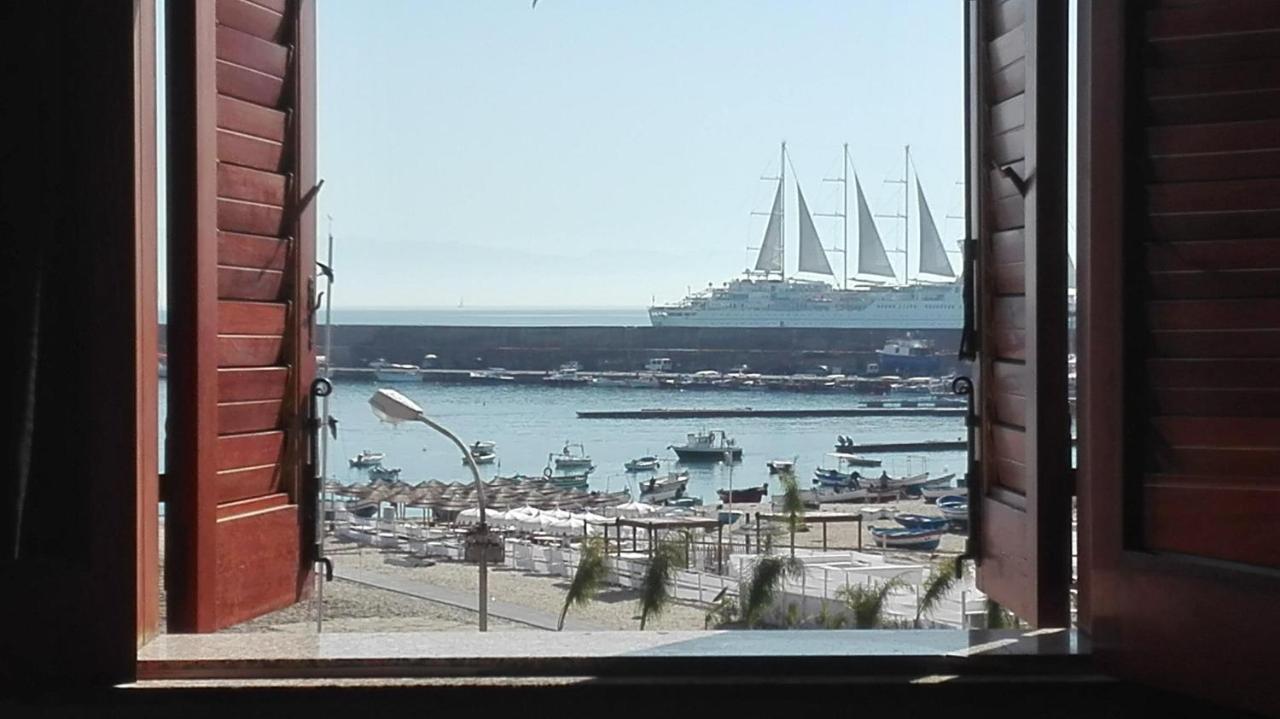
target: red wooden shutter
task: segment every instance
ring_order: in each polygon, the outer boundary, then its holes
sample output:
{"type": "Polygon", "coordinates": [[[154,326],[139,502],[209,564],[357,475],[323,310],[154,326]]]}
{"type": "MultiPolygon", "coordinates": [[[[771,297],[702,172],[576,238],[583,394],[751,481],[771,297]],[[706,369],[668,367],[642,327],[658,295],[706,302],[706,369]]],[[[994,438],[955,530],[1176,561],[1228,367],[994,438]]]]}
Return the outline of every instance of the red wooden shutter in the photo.
{"type": "Polygon", "coordinates": [[[977,363],[979,427],[976,440],[978,478],[970,490],[979,586],[991,597],[1033,625],[1065,626],[1069,620],[1069,418],[1066,391],[1066,270],[1065,225],[1066,0],[976,0],[970,6],[968,35],[970,56],[970,182],[975,182],[970,235],[978,240],[975,294],[979,340],[977,363]]]}
{"type": "Polygon", "coordinates": [[[170,214],[169,389],[167,543],[168,614],[171,631],[212,631],[296,602],[305,590],[310,570],[314,489],[308,479],[305,410],[315,362],[311,338],[311,300],[314,257],[314,215],[306,200],[314,194],[314,9],[310,0],[218,0],[214,2],[169,2],[170,214]]]}
{"type": "Polygon", "coordinates": [[[1171,1],[1137,4],[1086,2],[1081,6],[1082,120],[1082,235],[1083,360],[1081,410],[1082,541],[1082,564],[1088,565],[1088,621],[1100,659],[1117,673],[1265,712],[1280,712],[1280,689],[1273,676],[1280,635],[1280,312],[1280,3],[1171,1]]]}

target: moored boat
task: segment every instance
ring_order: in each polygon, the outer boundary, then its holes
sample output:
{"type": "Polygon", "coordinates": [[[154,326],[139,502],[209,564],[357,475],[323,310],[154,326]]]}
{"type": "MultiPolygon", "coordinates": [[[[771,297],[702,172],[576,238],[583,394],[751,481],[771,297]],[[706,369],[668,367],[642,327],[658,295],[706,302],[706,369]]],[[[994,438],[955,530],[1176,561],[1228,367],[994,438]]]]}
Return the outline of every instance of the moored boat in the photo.
{"type": "Polygon", "coordinates": [[[940,529],[914,528],[900,527],[893,528],[871,527],[870,530],[875,544],[880,547],[929,551],[937,549],[945,532],[940,529]]]}
{"type": "Polygon", "coordinates": [[[380,465],[376,465],[369,468],[369,476],[371,480],[397,480],[402,470],[398,467],[386,468],[380,465]]]}
{"type": "Polygon", "coordinates": [[[736,488],[731,491],[727,489],[718,489],[717,493],[720,499],[724,503],[759,503],[768,493],[768,485],[766,483],[760,486],[743,488],[736,488]]]}
{"type": "Polygon", "coordinates": [[[921,490],[920,495],[927,503],[934,503],[941,498],[950,496],[960,498],[967,498],[967,487],[957,487],[945,486],[943,487],[926,487],[921,490]]]}
{"type": "Polygon", "coordinates": [[[549,461],[548,466],[561,470],[588,469],[594,467],[591,458],[586,454],[584,446],[579,443],[566,443],[560,453],[549,455],[549,461]]]}
{"type": "Polygon", "coordinates": [[[703,432],[688,433],[686,443],[682,445],[672,445],[668,448],[674,450],[681,462],[704,462],[739,461],[743,453],[742,448],[722,430],[711,430],[703,432]]]}
{"type": "Polygon", "coordinates": [[[796,462],[795,460],[775,459],[766,463],[770,474],[774,475],[788,473],[794,473],[796,462]]]}
{"type": "Polygon", "coordinates": [[[374,370],[375,379],[380,382],[394,383],[399,382],[416,382],[421,380],[421,369],[418,365],[389,363],[381,358],[369,364],[370,368],[374,370]]]}
{"type": "Polygon", "coordinates": [[[969,514],[967,497],[963,497],[952,495],[937,499],[937,505],[943,516],[953,524],[959,525],[963,525],[968,523],[969,514]]]}
{"type": "Polygon", "coordinates": [[[688,473],[671,473],[665,477],[654,477],[639,483],[639,491],[640,501],[652,504],[665,503],[682,496],[687,486],[689,479],[688,473]]]}
{"type": "Polygon", "coordinates": [[[468,451],[473,461],[478,465],[495,463],[497,457],[495,449],[497,443],[490,441],[477,441],[471,445],[468,451]]]}
{"type": "Polygon", "coordinates": [[[854,442],[851,436],[839,435],[836,440],[835,451],[832,456],[836,456],[843,462],[851,466],[874,467],[881,466],[883,460],[865,457],[853,453],[854,442]]]}
{"type": "Polygon", "coordinates": [[[624,465],[627,472],[635,472],[656,471],[660,466],[660,461],[657,456],[647,455],[627,461],[624,465]]]}
{"type": "Polygon", "coordinates": [[[906,513],[904,514],[898,514],[894,516],[895,521],[902,526],[908,528],[941,530],[947,527],[949,520],[944,517],[906,513]]]}
{"type": "Polygon", "coordinates": [[[357,468],[366,468],[375,466],[380,464],[385,457],[385,453],[371,451],[366,448],[354,457],[349,459],[350,466],[357,468]]]}

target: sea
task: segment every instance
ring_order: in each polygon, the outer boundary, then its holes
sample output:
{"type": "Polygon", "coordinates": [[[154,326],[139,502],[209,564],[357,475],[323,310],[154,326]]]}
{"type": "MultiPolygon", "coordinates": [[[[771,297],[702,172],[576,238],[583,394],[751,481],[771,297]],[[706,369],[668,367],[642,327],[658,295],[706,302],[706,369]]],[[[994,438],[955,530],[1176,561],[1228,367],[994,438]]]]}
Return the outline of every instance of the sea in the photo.
{"type": "MultiPolygon", "coordinates": [[[[701,420],[631,419],[579,419],[579,410],[662,408],[838,408],[877,398],[851,395],[601,387],[548,387],[522,384],[492,385],[397,383],[390,386],[417,402],[428,415],[469,442],[481,440],[495,441],[499,462],[480,468],[485,475],[542,475],[550,454],[558,453],[566,443],[582,444],[596,467],[589,480],[590,490],[615,491],[628,486],[637,497],[636,482],[652,475],[627,473],[622,465],[631,458],[652,454],[664,461],[659,474],[684,469],[690,473],[689,494],[715,503],[717,488],[769,485],[771,495],[780,489],[775,477],[770,476],[765,463],[774,459],[795,459],[803,487],[808,485],[814,468],[831,465],[837,435],[848,435],[858,442],[962,439],[964,431],[963,417],[731,418],[701,420]],[[669,446],[683,443],[687,433],[722,428],[744,449],[742,461],[732,464],[680,465],[669,446]]],[[[367,401],[380,385],[373,380],[336,380],[329,411],[338,421],[338,437],[329,443],[327,477],[351,484],[369,481],[366,471],[350,467],[348,459],[367,449],[385,453],[384,466],[402,468],[400,479],[412,484],[429,479],[470,481],[459,452],[443,437],[416,423],[399,426],[381,423],[371,412],[367,401]]],[[[965,452],[904,452],[877,455],[890,475],[965,473],[965,452]]],[[[164,427],[163,380],[160,429],[164,427]]]]}
{"type": "MultiPolygon", "coordinates": [[[[420,307],[416,308],[333,308],[332,321],[334,325],[472,326],[650,326],[647,307],[420,307]]],[[[322,324],[327,320],[322,309],[318,320],[322,324]]],[[[166,323],[166,313],[162,309],[159,322],[166,323]]]]}

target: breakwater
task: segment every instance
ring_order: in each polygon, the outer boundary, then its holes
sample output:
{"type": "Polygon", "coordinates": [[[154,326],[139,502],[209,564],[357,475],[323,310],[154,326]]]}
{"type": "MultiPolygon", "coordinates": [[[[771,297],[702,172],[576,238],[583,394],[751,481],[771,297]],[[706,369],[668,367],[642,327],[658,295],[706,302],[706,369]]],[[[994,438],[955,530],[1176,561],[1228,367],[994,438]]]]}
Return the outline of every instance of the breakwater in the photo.
{"type": "Polygon", "coordinates": [[[967,411],[964,407],[931,407],[901,406],[896,407],[873,407],[793,409],[720,408],[666,409],[662,408],[631,410],[585,410],[577,412],[577,417],[583,419],[689,419],[747,417],[793,418],[852,417],[885,417],[922,416],[939,417],[952,416],[963,417],[967,411]]]}
{"type": "MultiPolygon", "coordinates": [[[[707,369],[724,369],[745,365],[755,372],[782,374],[809,373],[819,366],[848,374],[863,373],[887,340],[904,336],[901,330],[786,328],[731,328],[580,326],[542,327],[506,326],[446,326],[334,325],[331,362],[342,367],[362,367],[380,358],[390,362],[420,364],[430,355],[428,366],[445,369],[470,369],[501,367],[512,370],[546,371],[568,362],[577,362],[588,371],[637,371],[654,357],[670,358],[674,372],[692,372],[707,369]]],[[[938,351],[953,357],[959,342],[959,330],[924,330],[912,332],[913,336],[934,341],[938,351]]]]}

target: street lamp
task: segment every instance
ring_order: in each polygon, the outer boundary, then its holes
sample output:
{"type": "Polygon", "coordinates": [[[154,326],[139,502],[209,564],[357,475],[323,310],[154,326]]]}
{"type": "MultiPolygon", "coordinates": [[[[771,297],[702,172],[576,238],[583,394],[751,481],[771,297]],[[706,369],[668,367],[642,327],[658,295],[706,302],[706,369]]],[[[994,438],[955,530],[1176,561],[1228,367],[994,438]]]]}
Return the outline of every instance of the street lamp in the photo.
{"type": "Polygon", "coordinates": [[[464,460],[474,479],[479,508],[479,523],[475,535],[479,549],[479,628],[481,632],[487,631],[488,605],[487,586],[487,570],[488,530],[486,522],[484,484],[477,466],[466,444],[451,431],[425,416],[423,409],[410,399],[397,391],[390,389],[379,389],[368,399],[373,412],[382,421],[397,424],[404,422],[421,422],[449,439],[463,454],[464,460]]]}

